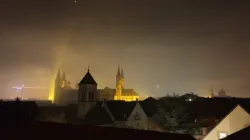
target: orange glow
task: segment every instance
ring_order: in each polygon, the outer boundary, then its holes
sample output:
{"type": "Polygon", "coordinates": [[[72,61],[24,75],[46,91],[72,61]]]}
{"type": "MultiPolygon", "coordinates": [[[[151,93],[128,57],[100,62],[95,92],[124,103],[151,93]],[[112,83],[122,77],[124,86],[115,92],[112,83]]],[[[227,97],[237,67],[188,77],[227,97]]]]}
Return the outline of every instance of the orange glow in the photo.
{"type": "Polygon", "coordinates": [[[114,96],[114,100],[122,100],[128,102],[135,101],[139,100],[139,96],[114,96]]]}
{"type": "Polygon", "coordinates": [[[50,80],[52,80],[50,84],[50,88],[49,95],[48,99],[54,103],[55,95],[55,81],[57,74],[58,70],[61,66],[62,62],[62,57],[63,59],[62,55],[63,56],[65,51],[65,47],[61,47],[63,48],[56,48],[59,50],[56,50],[55,55],[56,59],[56,63],[55,68],[53,72],[52,79],[50,80]]]}
{"type": "Polygon", "coordinates": [[[55,80],[53,79],[51,83],[51,85],[49,93],[49,100],[53,102],[51,103],[54,103],[54,98],[55,84],[55,80]]]}

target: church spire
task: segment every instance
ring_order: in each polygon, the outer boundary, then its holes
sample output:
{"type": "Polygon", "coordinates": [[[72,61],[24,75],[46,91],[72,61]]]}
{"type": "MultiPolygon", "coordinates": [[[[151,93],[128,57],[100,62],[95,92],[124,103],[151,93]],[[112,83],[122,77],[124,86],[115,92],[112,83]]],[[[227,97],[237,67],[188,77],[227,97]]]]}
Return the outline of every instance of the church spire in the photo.
{"type": "Polygon", "coordinates": [[[121,72],[121,77],[124,78],[123,69],[122,67],[121,72]]]}
{"type": "Polygon", "coordinates": [[[120,68],[118,64],[118,68],[117,77],[120,77],[121,73],[120,75],[120,68]]]}
{"type": "Polygon", "coordinates": [[[62,79],[64,81],[66,81],[66,75],[64,71],[63,70],[62,79]]]}
{"type": "Polygon", "coordinates": [[[56,79],[61,80],[60,68],[59,70],[58,68],[58,71],[56,79]]]}

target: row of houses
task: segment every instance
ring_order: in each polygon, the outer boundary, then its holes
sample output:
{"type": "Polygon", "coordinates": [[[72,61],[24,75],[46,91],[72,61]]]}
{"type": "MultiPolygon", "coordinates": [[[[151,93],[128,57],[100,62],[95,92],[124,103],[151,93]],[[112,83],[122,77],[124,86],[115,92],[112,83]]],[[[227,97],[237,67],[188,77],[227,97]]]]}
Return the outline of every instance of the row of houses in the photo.
{"type": "MultiPolygon", "coordinates": [[[[37,106],[36,102],[28,101],[21,101],[17,99],[16,101],[5,101],[0,102],[0,122],[3,123],[17,121],[21,120],[27,122],[27,121],[50,122],[77,125],[81,124],[95,126],[110,127],[152,131],[169,132],[163,127],[167,120],[166,120],[158,115],[158,108],[163,106],[159,106],[159,101],[151,97],[141,101],[130,102],[116,101],[107,101],[99,102],[89,111],[84,120],[77,119],[77,105],[57,106],[52,105],[48,106],[37,106]]],[[[200,127],[200,133],[193,134],[193,137],[197,139],[212,140],[232,137],[228,135],[231,135],[235,137],[235,133],[245,132],[250,124],[249,111],[250,113],[249,103],[248,99],[231,99],[211,99],[195,101],[190,104],[187,111],[195,116],[194,122],[199,123],[207,119],[208,120],[215,120],[210,123],[200,127]],[[208,100],[210,103],[205,103],[208,100]],[[203,111],[199,110],[203,108],[203,111]]]]}

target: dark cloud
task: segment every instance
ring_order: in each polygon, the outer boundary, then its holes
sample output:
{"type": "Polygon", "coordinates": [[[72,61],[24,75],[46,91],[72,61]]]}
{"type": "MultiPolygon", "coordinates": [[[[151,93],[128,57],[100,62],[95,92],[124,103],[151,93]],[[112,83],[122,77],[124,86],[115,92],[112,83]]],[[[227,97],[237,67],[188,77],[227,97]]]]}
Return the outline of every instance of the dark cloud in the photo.
{"type": "MultiPolygon", "coordinates": [[[[248,41],[250,29],[248,27],[250,23],[248,4],[241,1],[207,1],[193,0],[189,1],[157,0],[151,1],[143,0],[104,0],[78,0],[76,4],[70,0],[15,0],[9,1],[0,1],[0,62],[1,76],[4,81],[1,86],[4,97],[8,97],[13,91],[8,90],[11,85],[24,83],[34,85],[49,85],[52,74],[57,66],[61,66],[67,73],[68,78],[73,82],[82,78],[89,64],[94,75],[101,87],[106,85],[114,87],[116,68],[118,64],[124,66],[126,78],[126,86],[133,87],[147,94],[158,96],[174,91],[178,92],[195,91],[202,95],[213,85],[216,89],[224,88],[234,96],[247,96],[248,88],[247,89],[250,68],[249,63],[250,42],[248,41]],[[161,85],[159,90],[155,90],[155,85],[161,85]]],[[[45,98],[47,91],[37,91],[36,95],[29,91],[29,96],[45,98]]]]}

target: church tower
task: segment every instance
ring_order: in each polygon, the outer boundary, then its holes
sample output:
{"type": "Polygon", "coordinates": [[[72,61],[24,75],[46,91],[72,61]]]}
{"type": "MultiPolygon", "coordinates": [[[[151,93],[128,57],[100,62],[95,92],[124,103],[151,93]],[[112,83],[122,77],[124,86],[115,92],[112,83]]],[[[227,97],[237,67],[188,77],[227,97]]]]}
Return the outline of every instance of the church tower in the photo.
{"type": "Polygon", "coordinates": [[[61,80],[62,78],[62,87],[65,88],[67,83],[66,79],[66,75],[64,71],[63,70],[62,76],[61,80]]]}
{"type": "Polygon", "coordinates": [[[124,78],[123,67],[121,70],[121,78],[120,79],[122,91],[124,88],[124,81],[125,83],[124,78]]]}
{"type": "Polygon", "coordinates": [[[78,116],[79,118],[84,119],[89,110],[94,106],[98,97],[97,87],[97,83],[96,82],[90,73],[88,68],[88,70],[87,73],[85,75],[82,80],[81,80],[79,84],[78,95],[78,116]]]}
{"type": "Polygon", "coordinates": [[[58,104],[59,102],[60,92],[61,94],[62,88],[62,79],[60,69],[58,69],[58,71],[55,81],[55,83],[54,87],[55,85],[54,90],[54,103],[58,104]]]}
{"type": "Polygon", "coordinates": [[[61,87],[62,85],[62,79],[60,69],[58,69],[58,71],[55,81],[55,87],[61,87]]]}
{"type": "Polygon", "coordinates": [[[120,71],[120,67],[118,65],[118,69],[116,77],[116,91],[115,95],[114,100],[121,100],[122,92],[122,76],[120,71]]]}

